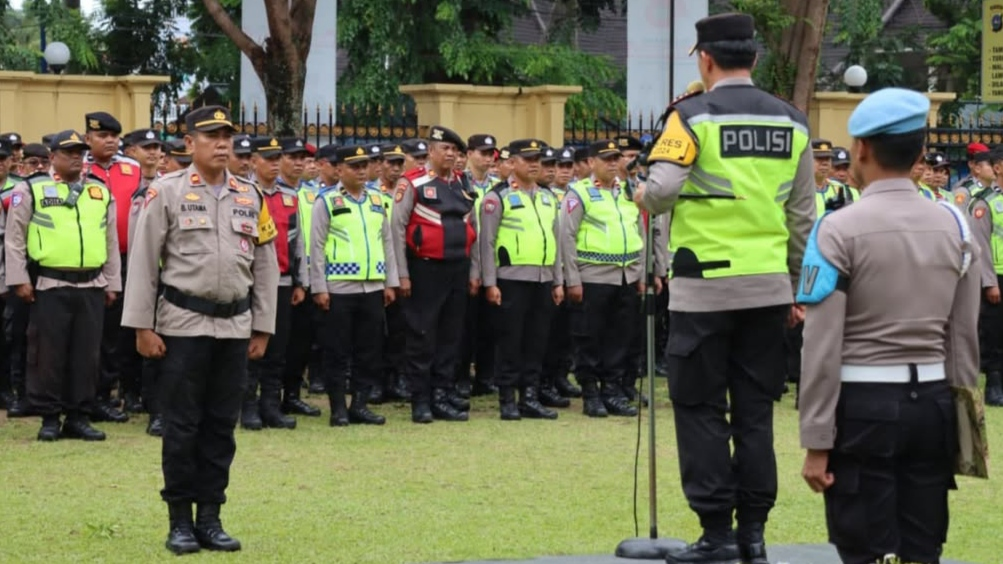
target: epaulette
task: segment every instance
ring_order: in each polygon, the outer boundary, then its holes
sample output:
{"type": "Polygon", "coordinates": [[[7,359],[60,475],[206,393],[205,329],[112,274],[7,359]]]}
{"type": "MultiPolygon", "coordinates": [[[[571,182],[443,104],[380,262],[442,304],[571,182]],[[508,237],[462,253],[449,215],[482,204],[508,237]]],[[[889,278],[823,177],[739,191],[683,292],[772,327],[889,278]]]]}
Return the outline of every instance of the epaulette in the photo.
{"type": "Polygon", "coordinates": [[[181,169],[165,174],[156,180],[165,180],[170,179],[179,178],[185,175],[188,169],[181,169]]]}
{"type": "MultiPolygon", "coordinates": [[[[678,96],[670,102],[663,113],[659,118],[658,123],[663,125],[674,107],[683,101],[700,95],[706,92],[702,89],[698,90],[690,91],[689,90],[678,96]]],[[[661,129],[661,125],[657,125],[655,129],[661,129]]]]}
{"type": "Polygon", "coordinates": [[[495,193],[500,196],[504,190],[510,187],[508,180],[500,180],[489,188],[486,193],[495,193]]]}
{"type": "Polygon", "coordinates": [[[406,180],[412,181],[428,173],[425,167],[418,167],[416,168],[404,173],[402,177],[408,179],[406,180]]]}
{"type": "Polygon", "coordinates": [[[51,180],[51,176],[47,172],[41,171],[37,171],[23,178],[22,180],[27,182],[32,183],[32,181],[36,181],[41,179],[46,178],[51,180]]]}
{"type": "Polygon", "coordinates": [[[133,166],[139,168],[141,167],[140,163],[136,160],[128,156],[120,154],[115,154],[112,159],[112,164],[125,164],[133,166]]]}

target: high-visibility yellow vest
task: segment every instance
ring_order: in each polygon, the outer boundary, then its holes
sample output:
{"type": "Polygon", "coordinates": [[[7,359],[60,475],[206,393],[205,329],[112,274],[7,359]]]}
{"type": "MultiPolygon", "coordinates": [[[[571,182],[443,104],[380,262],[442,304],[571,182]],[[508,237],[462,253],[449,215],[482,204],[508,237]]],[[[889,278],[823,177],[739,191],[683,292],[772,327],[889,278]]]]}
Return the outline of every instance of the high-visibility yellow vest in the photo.
{"type": "Polygon", "coordinates": [[[576,245],[578,260],[583,263],[628,265],[639,260],[643,242],[638,230],[638,224],[640,217],[639,209],[627,195],[625,190],[619,189],[615,198],[613,190],[596,188],[590,179],[584,179],[575,183],[571,188],[581,200],[584,214],[576,238],[576,245]]]}
{"type": "Polygon", "coordinates": [[[316,186],[311,183],[301,183],[300,187],[296,190],[298,198],[298,213],[300,221],[301,231],[304,237],[305,254],[308,264],[310,255],[311,231],[312,209],[317,196],[316,186]]]}
{"type": "Polygon", "coordinates": [[[994,190],[982,193],[979,198],[984,200],[989,208],[993,225],[990,243],[992,254],[994,269],[997,274],[1003,275],[1003,194],[994,190]]]}
{"type": "MultiPolygon", "coordinates": [[[[64,203],[70,194],[70,186],[64,182],[57,182],[50,177],[32,177],[30,184],[33,200],[33,211],[27,235],[27,253],[30,259],[43,267],[56,268],[79,268],[92,269],[101,267],[107,260],[107,220],[112,194],[102,182],[89,178],[83,180],[83,188],[74,207],[69,207],[64,203]]],[[[14,199],[10,205],[19,205],[14,199]]]]}
{"type": "Polygon", "coordinates": [[[363,190],[363,202],[357,202],[345,192],[332,188],[322,192],[320,197],[324,202],[331,219],[325,246],[325,271],[327,280],[386,280],[386,262],[381,231],[386,220],[386,211],[379,190],[363,190]]]}
{"type": "Polygon", "coordinates": [[[494,189],[501,200],[501,217],[495,244],[495,258],[497,266],[551,266],[555,264],[557,244],[553,229],[558,207],[558,200],[550,190],[542,187],[537,188],[533,197],[527,191],[515,189],[505,184],[494,189]]]}
{"type": "Polygon", "coordinates": [[[825,214],[825,203],[829,200],[838,198],[840,190],[842,189],[847,203],[851,203],[859,199],[859,190],[831,179],[829,179],[824,190],[816,190],[816,197],[817,217],[820,218],[825,214]]]}

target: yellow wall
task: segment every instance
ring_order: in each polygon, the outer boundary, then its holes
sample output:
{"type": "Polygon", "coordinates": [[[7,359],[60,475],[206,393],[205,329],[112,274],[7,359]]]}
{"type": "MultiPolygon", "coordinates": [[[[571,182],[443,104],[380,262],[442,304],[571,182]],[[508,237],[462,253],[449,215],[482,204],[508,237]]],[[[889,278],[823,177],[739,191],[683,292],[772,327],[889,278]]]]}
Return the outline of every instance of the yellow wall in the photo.
{"type": "MultiPolygon", "coordinates": [[[[826,139],[835,145],[849,149],[852,140],[847,131],[847,125],[851,114],[858,104],[865,98],[867,94],[860,94],[841,92],[816,92],[809,110],[809,123],[812,137],[826,139]]],[[[955,99],[956,93],[926,93],[931,102],[928,123],[929,127],[935,127],[937,123],[937,117],[939,109],[942,104],[955,99]]]]}
{"type": "Polygon", "coordinates": [[[455,84],[400,85],[399,91],[415,99],[420,136],[427,134],[427,128],[434,125],[442,125],[454,130],[465,139],[471,135],[481,133],[489,133],[497,137],[502,145],[519,138],[536,138],[558,147],[564,144],[564,115],[565,103],[568,97],[581,92],[581,86],[496,87],[455,84]]]}
{"type": "Polygon", "coordinates": [[[122,76],[116,77],[77,75],[45,75],[28,72],[0,71],[0,131],[12,131],[20,133],[26,142],[39,142],[43,135],[73,128],[83,134],[86,112],[105,111],[113,115],[121,122],[124,132],[150,126],[152,92],[157,85],[169,82],[170,78],[165,76],[122,76]]]}

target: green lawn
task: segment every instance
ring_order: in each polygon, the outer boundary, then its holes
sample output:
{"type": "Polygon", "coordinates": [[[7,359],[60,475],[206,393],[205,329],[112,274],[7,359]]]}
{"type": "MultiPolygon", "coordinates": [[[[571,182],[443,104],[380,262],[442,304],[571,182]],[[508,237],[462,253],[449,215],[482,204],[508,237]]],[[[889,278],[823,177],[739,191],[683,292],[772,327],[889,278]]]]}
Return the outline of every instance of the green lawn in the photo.
{"type": "MultiPolygon", "coordinates": [[[[223,517],[229,531],[243,542],[245,550],[234,555],[200,555],[189,558],[254,562],[403,563],[611,552],[620,540],[634,535],[631,498],[636,419],[590,420],[581,415],[578,401],[555,422],[531,421],[508,423],[498,420],[495,400],[476,400],[469,424],[412,425],[404,405],[378,407],[390,420],[383,428],[328,428],[326,404],[323,418],[300,418],[297,431],[237,432],[238,449],[223,517]]],[[[145,415],[123,425],[101,424],[110,440],[95,445],[69,440],[47,445],[35,441],[38,419],[6,420],[0,417],[0,562],[128,562],[175,561],[162,545],[166,534],[166,508],[157,495],[161,485],[159,441],[144,435],[145,415]]],[[[768,529],[768,543],[821,543],[826,541],[822,497],[812,494],[799,477],[802,455],[797,439],[797,416],[789,396],[778,406],[776,422],[781,494],[768,529]]],[[[1003,490],[999,465],[992,481],[961,479],[960,490],[952,494],[952,524],[945,557],[982,563],[999,562],[1003,551],[1003,490]]],[[[698,534],[697,521],[687,508],[679,486],[672,425],[663,380],[659,380],[659,512],[661,535],[691,539],[698,534]]],[[[987,415],[993,448],[1003,445],[1003,409],[994,409],[987,415]]],[[[642,536],[647,533],[647,465],[642,458],[639,515],[642,536]]]]}

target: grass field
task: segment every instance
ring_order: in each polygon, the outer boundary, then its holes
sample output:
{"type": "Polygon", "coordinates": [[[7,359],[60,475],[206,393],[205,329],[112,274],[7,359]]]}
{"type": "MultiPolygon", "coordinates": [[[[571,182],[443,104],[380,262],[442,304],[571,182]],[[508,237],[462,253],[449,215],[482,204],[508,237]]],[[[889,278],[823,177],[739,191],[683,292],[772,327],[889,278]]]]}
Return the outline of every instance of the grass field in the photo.
{"type": "MultiPolygon", "coordinates": [[[[238,449],[223,517],[229,531],[243,542],[244,551],[232,555],[200,554],[186,560],[384,564],[611,552],[622,538],[633,536],[632,497],[636,419],[585,419],[577,402],[556,421],[500,422],[495,399],[478,399],[468,424],[412,425],[404,405],[377,407],[390,420],[384,428],[328,428],[326,404],[323,418],[300,418],[296,431],[237,432],[238,449]]],[[[0,416],[0,562],[148,562],[176,560],[162,547],[166,532],[166,508],[157,495],[161,484],[159,441],[144,435],[145,415],[121,425],[101,424],[110,440],[92,445],[70,440],[47,445],[34,441],[39,419],[7,420],[0,416]]],[[[802,458],[797,439],[797,415],[789,396],[777,408],[776,430],[781,493],[766,534],[769,543],[825,543],[822,497],[811,493],[799,476],[802,458]]],[[[952,524],[945,557],[979,563],[1003,563],[1003,480],[998,464],[992,481],[962,479],[952,497],[952,524]]],[[[659,517],[661,534],[691,540],[699,533],[696,518],[689,512],[679,486],[674,439],[664,380],[658,380],[660,418],[658,428],[659,517]]],[[[642,457],[639,515],[642,536],[647,532],[647,466],[642,457]]],[[[987,414],[992,446],[1003,445],[1003,409],[987,414]]]]}

